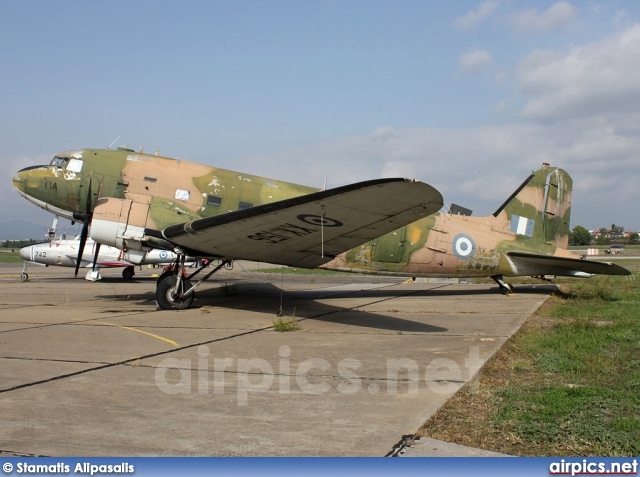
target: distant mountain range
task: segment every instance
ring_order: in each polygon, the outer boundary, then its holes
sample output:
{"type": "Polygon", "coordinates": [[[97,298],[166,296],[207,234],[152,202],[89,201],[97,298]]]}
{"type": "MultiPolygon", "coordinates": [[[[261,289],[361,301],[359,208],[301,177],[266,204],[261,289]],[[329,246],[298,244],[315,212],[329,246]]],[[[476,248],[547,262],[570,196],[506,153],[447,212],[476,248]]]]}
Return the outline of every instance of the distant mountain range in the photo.
{"type": "Polygon", "coordinates": [[[13,240],[35,239],[44,241],[47,228],[51,226],[51,223],[47,224],[37,224],[22,220],[13,220],[0,223],[0,241],[13,240]]]}

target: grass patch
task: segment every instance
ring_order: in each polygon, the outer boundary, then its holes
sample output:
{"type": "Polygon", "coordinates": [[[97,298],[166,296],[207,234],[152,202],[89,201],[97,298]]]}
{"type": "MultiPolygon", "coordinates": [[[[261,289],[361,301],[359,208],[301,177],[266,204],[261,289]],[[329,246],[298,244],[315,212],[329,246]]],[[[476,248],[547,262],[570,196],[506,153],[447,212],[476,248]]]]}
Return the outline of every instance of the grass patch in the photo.
{"type": "Polygon", "coordinates": [[[429,437],[514,455],[579,455],[628,456],[640,454],[640,319],[640,283],[617,277],[595,277],[588,280],[564,284],[521,328],[486,365],[474,387],[466,386],[424,425],[419,433],[429,437]]]}
{"type": "Polygon", "coordinates": [[[273,330],[280,332],[285,332],[296,331],[300,329],[300,325],[298,320],[294,317],[280,318],[276,319],[273,323],[273,330]]]}
{"type": "Polygon", "coordinates": [[[20,258],[19,253],[18,251],[11,253],[13,252],[7,251],[0,251],[0,263],[7,264],[15,264],[20,263],[21,265],[24,261],[20,258]]]}

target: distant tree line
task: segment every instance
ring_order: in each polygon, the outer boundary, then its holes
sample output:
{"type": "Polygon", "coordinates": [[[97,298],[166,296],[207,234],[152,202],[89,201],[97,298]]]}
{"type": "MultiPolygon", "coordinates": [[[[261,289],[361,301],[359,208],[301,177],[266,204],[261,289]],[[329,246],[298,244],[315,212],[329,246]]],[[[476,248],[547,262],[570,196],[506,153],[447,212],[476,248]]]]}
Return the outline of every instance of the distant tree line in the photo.
{"type": "Polygon", "coordinates": [[[26,239],[22,240],[12,240],[0,241],[0,247],[14,249],[18,249],[31,244],[42,242],[42,240],[32,239],[26,239]]]}
{"type": "Polygon", "coordinates": [[[573,228],[569,235],[569,245],[585,246],[593,244],[600,245],[609,245],[613,243],[630,244],[640,244],[640,236],[637,232],[627,235],[624,234],[624,227],[612,223],[611,229],[601,228],[597,231],[596,238],[585,228],[579,225],[573,228]]]}

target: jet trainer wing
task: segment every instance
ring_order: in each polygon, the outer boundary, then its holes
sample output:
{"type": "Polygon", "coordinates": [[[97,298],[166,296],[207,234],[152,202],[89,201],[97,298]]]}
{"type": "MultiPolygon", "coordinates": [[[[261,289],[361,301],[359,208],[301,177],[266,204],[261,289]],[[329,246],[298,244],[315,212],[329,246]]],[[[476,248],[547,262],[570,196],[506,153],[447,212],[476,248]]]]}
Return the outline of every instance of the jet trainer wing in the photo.
{"type": "Polygon", "coordinates": [[[161,232],[167,240],[204,255],[260,261],[307,268],[313,268],[329,261],[336,255],[438,211],[442,207],[443,198],[436,189],[422,182],[398,178],[366,181],[208,218],[168,227],[161,232]]]}
{"type": "Polygon", "coordinates": [[[527,271],[531,270],[531,275],[546,275],[569,276],[592,275],[600,274],[613,275],[629,275],[632,273],[623,267],[609,262],[601,262],[561,257],[542,255],[524,252],[512,251],[507,253],[509,258],[519,271],[526,269],[527,271]]]}

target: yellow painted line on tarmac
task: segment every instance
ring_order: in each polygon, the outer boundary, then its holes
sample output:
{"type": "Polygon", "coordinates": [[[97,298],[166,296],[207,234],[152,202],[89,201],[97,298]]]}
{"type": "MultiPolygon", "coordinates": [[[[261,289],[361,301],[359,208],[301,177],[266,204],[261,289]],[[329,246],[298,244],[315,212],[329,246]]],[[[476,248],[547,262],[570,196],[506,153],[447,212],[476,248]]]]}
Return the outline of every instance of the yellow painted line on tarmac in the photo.
{"type": "Polygon", "coordinates": [[[136,328],[105,322],[93,321],[93,323],[101,324],[111,326],[117,327],[119,328],[136,332],[149,336],[167,343],[177,347],[179,344],[171,339],[167,338],[145,331],[136,328]]]}

